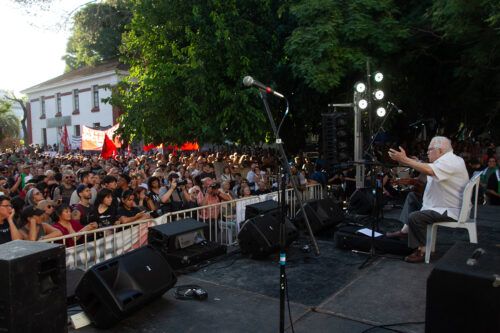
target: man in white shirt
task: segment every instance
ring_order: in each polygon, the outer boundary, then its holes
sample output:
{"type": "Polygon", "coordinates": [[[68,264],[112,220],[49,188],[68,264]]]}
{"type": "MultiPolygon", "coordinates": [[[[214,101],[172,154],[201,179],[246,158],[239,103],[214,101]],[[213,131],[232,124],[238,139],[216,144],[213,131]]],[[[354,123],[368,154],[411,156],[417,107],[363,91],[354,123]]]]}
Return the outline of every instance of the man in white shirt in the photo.
{"type": "Polygon", "coordinates": [[[460,208],[462,204],[462,199],[463,191],[469,179],[464,160],[460,157],[454,154],[450,140],[444,137],[436,136],[430,142],[427,153],[430,163],[424,163],[408,158],[403,148],[400,147],[400,151],[393,149],[389,149],[389,156],[394,160],[401,164],[412,168],[427,176],[427,184],[424,192],[421,210],[412,212],[409,216],[408,221],[408,244],[410,248],[416,248],[415,252],[405,258],[405,261],[414,263],[423,262],[425,257],[426,228],[428,224],[447,221],[456,221],[460,212],[460,208]]]}

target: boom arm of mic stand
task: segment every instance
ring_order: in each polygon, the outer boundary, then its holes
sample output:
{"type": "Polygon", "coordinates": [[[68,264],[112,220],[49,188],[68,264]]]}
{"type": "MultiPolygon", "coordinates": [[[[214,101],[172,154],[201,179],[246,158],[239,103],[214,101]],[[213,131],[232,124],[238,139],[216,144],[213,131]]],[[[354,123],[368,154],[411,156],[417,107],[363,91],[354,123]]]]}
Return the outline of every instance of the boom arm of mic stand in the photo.
{"type": "Polygon", "coordinates": [[[319,257],[320,251],[318,245],[313,233],[309,220],[306,213],[303,201],[298,190],[298,185],[295,178],[291,174],[290,166],[283,147],[283,143],[279,139],[279,135],[267,101],[267,97],[261,90],[259,93],[262,100],[277,142],[280,155],[280,159],[282,164],[282,167],[286,174],[288,174],[290,178],[295,196],[299,202],[310,238],[313,245],[315,254],[319,257]]]}

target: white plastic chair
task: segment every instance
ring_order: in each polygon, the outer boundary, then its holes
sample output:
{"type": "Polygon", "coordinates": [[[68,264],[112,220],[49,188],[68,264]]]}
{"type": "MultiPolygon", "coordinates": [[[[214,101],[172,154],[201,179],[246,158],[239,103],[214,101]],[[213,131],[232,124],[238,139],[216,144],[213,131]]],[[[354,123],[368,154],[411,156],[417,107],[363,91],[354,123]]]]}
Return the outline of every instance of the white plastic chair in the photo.
{"type": "Polygon", "coordinates": [[[437,235],[437,228],[440,226],[451,228],[462,228],[467,229],[471,243],[477,243],[477,230],[476,225],[478,193],[479,187],[480,175],[475,175],[470,179],[465,188],[463,194],[462,204],[459,216],[457,222],[439,222],[431,224],[427,226],[425,262],[429,264],[431,252],[435,252],[435,246],[437,235]],[[472,206],[471,200],[473,191],[475,192],[473,217],[471,219],[470,214],[472,206]]]}

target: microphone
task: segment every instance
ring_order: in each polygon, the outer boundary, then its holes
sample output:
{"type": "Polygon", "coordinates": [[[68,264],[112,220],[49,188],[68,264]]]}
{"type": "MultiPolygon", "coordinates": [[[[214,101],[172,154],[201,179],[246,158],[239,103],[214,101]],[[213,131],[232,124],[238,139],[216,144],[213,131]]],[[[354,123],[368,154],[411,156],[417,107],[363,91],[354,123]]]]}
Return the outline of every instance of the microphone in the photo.
{"type": "Polygon", "coordinates": [[[271,88],[256,80],[255,80],[250,76],[245,76],[243,80],[243,84],[248,87],[254,86],[264,91],[269,94],[272,94],[280,98],[286,98],[280,93],[275,91],[271,88]]]}
{"type": "Polygon", "coordinates": [[[402,111],[398,106],[393,103],[389,101],[388,100],[388,104],[395,108],[395,110],[399,113],[397,114],[401,114],[403,113],[403,109],[402,111]]]}

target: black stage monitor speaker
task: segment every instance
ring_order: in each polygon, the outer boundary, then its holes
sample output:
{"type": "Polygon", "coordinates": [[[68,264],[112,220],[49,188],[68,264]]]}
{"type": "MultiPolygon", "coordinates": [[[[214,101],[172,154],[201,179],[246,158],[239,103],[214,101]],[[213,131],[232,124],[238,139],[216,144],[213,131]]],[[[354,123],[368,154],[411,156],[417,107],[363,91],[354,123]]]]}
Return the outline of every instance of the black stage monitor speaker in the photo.
{"type": "Polygon", "coordinates": [[[247,205],[245,208],[245,220],[247,220],[259,215],[261,215],[275,211],[280,211],[280,208],[277,201],[272,200],[268,200],[266,201],[260,202],[253,204],[247,205]]]}
{"type": "Polygon", "coordinates": [[[177,279],[165,258],[157,251],[150,246],[146,246],[124,254],[95,265],[87,271],[76,288],[75,294],[79,303],[91,321],[99,328],[108,328],[129,315],[154,299],[158,298],[175,285],[177,279]]]}
{"type": "MultiPolygon", "coordinates": [[[[344,214],[338,204],[333,199],[329,198],[318,200],[311,200],[304,203],[306,213],[310,223],[312,231],[316,232],[335,226],[340,223],[344,220],[344,214]]],[[[298,221],[301,228],[304,228],[304,220],[302,216],[302,212],[300,210],[296,220],[298,221]]]]}
{"type": "Polygon", "coordinates": [[[148,237],[148,243],[163,254],[173,269],[190,266],[226,253],[227,247],[218,243],[205,240],[204,239],[209,227],[207,223],[202,222],[192,219],[184,219],[149,228],[148,237]]]}
{"type": "Polygon", "coordinates": [[[33,332],[50,333],[67,332],[65,249],[64,246],[40,242],[20,241],[13,241],[0,245],[0,332],[19,333],[33,332]]]}
{"type": "Polygon", "coordinates": [[[372,192],[372,189],[368,188],[360,188],[355,191],[351,196],[349,200],[348,210],[349,214],[366,215],[372,215],[375,202],[375,198],[372,192]]]}
{"type": "MultiPolygon", "coordinates": [[[[245,221],[238,235],[239,245],[242,253],[250,255],[255,258],[263,258],[279,249],[279,242],[280,214],[274,213],[267,213],[269,214],[260,215],[245,221]]],[[[295,227],[287,217],[285,221],[286,227],[286,244],[287,246],[298,237],[298,233],[295,227]]]]}
{"type": "Polygon", "coordinates": [[[163,251],[173,252],[180,247],[184,247],[181,243],[180,245],[178,236],[199,232],[201,237],[208,229],[209,227],[208,223],[201,222],[194,219],[185,219],[181,220],[175,221],[148,228],[148,244],[154,246],[154,247],[163,251]]]}
{"type": "Polygon", "coordinates": [[[426,310],[426,318],[425,333],[432,333],[454,332],[452,333],[467,332],[496,333],[500,332],[500,248],[467,243],[457,243],[437,262],[427,281],[426,310]]]}

